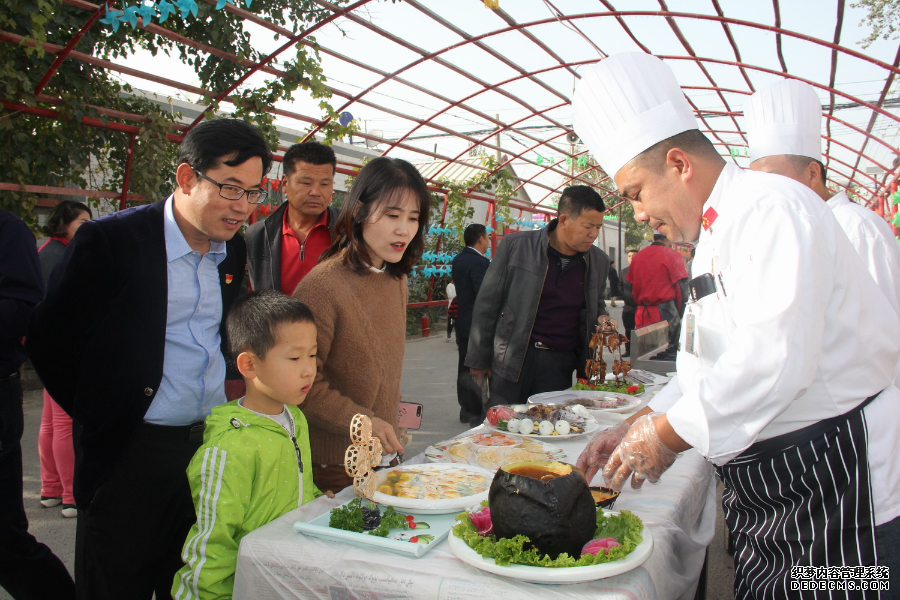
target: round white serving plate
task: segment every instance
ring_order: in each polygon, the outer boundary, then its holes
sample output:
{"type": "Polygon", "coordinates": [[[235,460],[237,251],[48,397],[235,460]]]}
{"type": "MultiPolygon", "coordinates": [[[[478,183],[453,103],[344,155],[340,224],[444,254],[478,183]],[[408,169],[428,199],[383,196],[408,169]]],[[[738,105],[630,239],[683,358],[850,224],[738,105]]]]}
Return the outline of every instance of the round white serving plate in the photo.
{"type": "Polygon", "coordinates": [[[427,499],[403,498],[376,491],[373,495],[372,500],[377,503],[397,508],[409,512],[420,514],[442,514],[458,512],[468,507],[477,505],[488,498],[489,489],[495,473],[477,466],[459,463],[422,463],[411,465],[402,465],[378,471],[378,484],[383,483],[391,472],[415,469],[426,471],[463,471],[482,474],[485,478],[486,484],[484,491],[477,494],[447,499],[427,499]]]}
{"type": "MultiPolygon", "coordinates": [[[[517,565],[500,566],[495,563],[494,559],[482,557],[451,531],[448,537],[449,548],[454,555],[465,563],[484,571],[523,582],[549,584],[570,584],[587,582],[614,576],[633,570],[645,562],[653,551],[653,538],[646,525],[642,531],[643,541],[629,554],[621,560],[589,566],[560,568],[517,565]]],[[[615,511],[603,511],[607,514],[619,514],[615,511]]]]}
{"type": "MultiPolygon", "coordinates": [[[[565,440],[592,433],[599,429],[600,425],[592,415],[584,415],[586,420],[585,431],[581,433],[571,433],[564,435],[541,435],[537,433],[529,434],[520,434],[502,430],[490,424],[486,418],[482,424],[489,430],[502,433],[508,435],[548,441],[559,440],[565,440]]],[[[523,412],[530,407],[526,404],[524,405],[513,405],[509,406],[514,410],[523,412]]],[[[557,402],[551,402],[547,401],[546,404],[556,404],[557,402]]],[[[564,408],[563,403],[560,403],[560,408],[564,408]]],[[[539,402],[531,403],[529,399],[530,404],[541,403],[539,402]]]]}
{"type": "MultiPolygon", "coordinates": [[[[427,448],[424,453],[427,461],[441,463],[470,464],[463,461],[455,460],[449,452],[451,446],[459,440],[464,440],[472,436],[464,436],[464,437],[437,443],[427,448]]],[[[566,458],[566,454],[561,448],[540,440],[533,440],[533,443],[538,444],[541,448],[547,461],[561,461],[566,458]]],[[[493,447],[483,446],[477,446],[481,448],[516,448],[521,447],[521,443],[519,446],[497,446],[493,447]]],[[[524,440],[524,436],[506,433],[505,435],[516,438],[520,440],[524,440]]],[[[491,469],[492,472],[496,472],[496,469],[491,469]]]]}
{"type": "Polygon", "coordinates": [[[631,412],[638,408],[644,400],[630,395],[614,392],[583,390],[564,390],[537,394],[528,398],[528,404],[551,403],[568,404],[575,400],[587,398],[592,399],[614,398],[627,400],[627,404],[614,408],[584,407],[591,413],[626,413],[631,412]]]}

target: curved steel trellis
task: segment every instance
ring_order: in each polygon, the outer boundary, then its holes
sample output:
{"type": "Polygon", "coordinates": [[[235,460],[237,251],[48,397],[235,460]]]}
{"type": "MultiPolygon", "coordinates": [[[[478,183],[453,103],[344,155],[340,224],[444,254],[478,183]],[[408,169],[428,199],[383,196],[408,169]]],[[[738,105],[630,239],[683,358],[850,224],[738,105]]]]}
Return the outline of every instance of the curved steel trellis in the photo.
{"type": "MultiPolygon", "coordinates": [[[[900,71],[900,47],[893,64],[840,45],[845,0],[838,0],[833,41],[823,39],[782,28],[779,0],[772,0],[775,26],[728,17],[717,0],[710,0],[716,15],[670,11],[665,0],[657,0],[662,10],[617,10],[609,0],[600,0],[607,10],[565,15],[550,0],[546,0],[552,17],[519,22],[500,8],[493,13],[506,25],[475,35],[424,5],[422,0],[406,0],[407,4],[435,24],[462,39],[432,52],[425,50],[361,17],[356,11],[370,0],[360,0],[343,7],[321,0],[315,2],[332,12],[324,21],[301,32],[292,32],[229,3],[225,8],[233,15],[257,23],[288,40],[257,64],[181,36],[156,23],[141,24],[147,31],[233,62],[247,69],[227,90],[212,92],[74,51],[79,40],[97,21],[103,7],[83,0],[63,0],[90,13],[84,24],[65,47],[43,44],[57,57],[35,90],[35,101],[52,105],[54,100],[40,94],[62,61],[75,59],[201,95],[212,105],[226,99],[256,72],[284,78],[287,74],[270,64],[273,59],[296,43],[307,43],[306,36],[330,22],[348,20],[417,55],[414,59],[391,72],[320,45],[321,53],[377,75],[377,80],[354,94],[329,85],[332,94],[345,100],[338,113],[357,103],[410,123],[408,128],[390,140],[363,133],[357,136],[386,143],[385,154],[400,149],[448,162],[431,177],[434,181],[450,164],[461,163],[468,150],[480,147],[507,155],[495,169],[505,168],[516,160],[538,168],[530,177],[520,177],[516,189],[535,185],[547,193],[535,203],[539,205],[572,181],[587,182],[583,177],[597,167],[590,167],[577,173],[561,171],[557,164],[543,165],[529,157],[541,147],[573,160],[586,151],[568,151],[554,142],[572,129],[551,114],[569,103],[569,95],[542,79],[542,75],[564,71],[577,79],[577,67],[599,61],[607,54],[580,29],[577,24],[602,19],[614,19],[637,48],[650,52],[625,20],[631,16],[664,20],[686,54],[657,53],[664,60],[691,61],[710,84],[682,86],[705,132],[729,155],[732,148],[746,146],[746,137],[725,94],[749,95],[755,90],[749,73],[757,72],[804,81],[828,93],[823,154],[830,172],[847,179],[846,185],[832,177],[833,184],[866,192],[874,205],[896,183],[900,169],[876,158],[869,149],[872,142],[897,157],[898,149],[873,132],[879,117],[900,124],[900,117],[884,108],[890,88],[900,71]],[[850,57],[872,64],[885,72],[885,82],[877,101],[871,103],[836,88],[838,57],[850,57]],[[830,50],[831,57],[827,82],[819,82],[788,71],[781,38],[787,37],[830,50]],[[445,104],[423,119],[371,99],[388,82],[398,83],[445,104]],[[472,82],[478,89],[455,99],[404,76],[415,67],[431,63],[450,70],[472,82]],[[679,24],[682,19],[719,24],[735,59],[699,56],[679,24]],[[773,33],[780,70],[749,63],[742,56],[732,28],[748,28],[773,33]],[[566,61],[535,33],[541,26],[560,22],[587,41],[598,57],[566,61]],[[466,47],[475,48],[513,71],[516,75],[492,84],[445,58],[448,53],[466,47]],[[550,57],[552,66],[532,69],[488,45],[491,40],[514,31],[550,57]],[[466,142],[466,150],[445,156],[411,144],[413,133],[424,129],[438,131],[466,142]],[[524,112],[505,122],[471,104],[490,92],[500,94],[524,112]],[[471,135],[440,123],[441,118],[457,107],[491,125],[487,131],[471,135]],[[539,108],[503,87],[525,81],[558,99],[552,106],[539,108]],[[865,129],[834,115],[838,96],[870,112],[865,129]],[[718,85],[707,65],[735,67],[747,85],[746,91],[718,85]],[[715,93],[719,106],[701,110],[687,92],[700,90],[715,93]],[[840,141],[831,129],[834,122],[863,137],[859,147],[840,141]],[[501,133],[527,139],[516,152],[491,141],[501,133]],[[877,178],[863,169],[863,160],[884,171],[877,178]],[[728,129],[713,126],[708,119],[725,118],[728,129]],[[547,174],[562,176],[559,184],[546,184],[547,174]],[[547,125],[524,125],[535,118],[547,125]],[[531,134],[537,126],[548,131],[531,134]],[[835,156],[832,149],[841,149],[841,157],[835,156]],[[844,158],[848,155],[856,157],[849,164],[844,158]],[[728,136],[738,136],[739,141],[729,141],[728,136]]],[[[270,112],[311,124],[310,137],[328,122],[314,116],[270,107],[270,112]]],[[[55,111],[6,102],[4,107],[21,106],[21,110],[54,118],[55,111]]],[[[21,37],[0,31],[0,41],[22,43],[21,37]]],[[[203,118],[203,114],[191,124],[170,135],[174,141],[203,118]]],[[[109,123],[110,128],[133,131],[129,125],[109,123]]],[[[106,125],[84,121],[92,127],[106,125]]]]}

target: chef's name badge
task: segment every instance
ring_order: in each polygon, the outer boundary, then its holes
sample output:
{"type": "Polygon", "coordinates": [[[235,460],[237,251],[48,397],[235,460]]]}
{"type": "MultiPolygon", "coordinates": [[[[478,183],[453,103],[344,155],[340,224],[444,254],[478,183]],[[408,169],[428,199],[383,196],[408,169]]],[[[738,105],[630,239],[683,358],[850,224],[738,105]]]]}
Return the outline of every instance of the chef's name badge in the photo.
{"type": "Polygon", "coordinates": [[[689,310],[688,310],[685,317],[685,351],[697,357],[695,338],[696,334],[696,319],[694,314],[689,310]]]}

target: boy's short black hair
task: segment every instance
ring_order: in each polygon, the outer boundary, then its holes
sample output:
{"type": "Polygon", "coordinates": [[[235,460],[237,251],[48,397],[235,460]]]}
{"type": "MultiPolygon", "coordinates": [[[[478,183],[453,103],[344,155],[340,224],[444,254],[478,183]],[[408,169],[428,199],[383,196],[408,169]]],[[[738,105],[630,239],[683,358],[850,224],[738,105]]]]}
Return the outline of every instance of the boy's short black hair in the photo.
{"type": "Polygon", "coordinates": [[[558,203],[558,215],[566,214],[573,219],[578,217],[586,210],[595,210],[602,213],[606,212],[607,208],[601,196],[592,187],[584,185],[576,185],[565,188],[558,203]]]}
{"type": "Polygon", "coordinates": [[[320,165],[331,164],[333,174],[335,173],[337,161],[335,152],[332,147],[315,141],[310,141],[295,144],[288,149],[285,153],[282,160],[283,164],[283,173],[289,177],[295,170],[296,163],[300,161],[308,163],[312,165],[320,165]]]}
{"type": "Polygon", "coordinates": [[[466,227],[463,234],[465,246],[470,247],[475,245],[483,236],[487,234],[486,228],[483,224],[473,223],[466,227]]]}
{"type": "Polygon", "coordinates": [[[276,343],[278,326],[300,322],[315,324],[314,316],[308,306],[299,300],[285,295],[278,291],[269,289],[250,293],[238,299],[229,312],[226,323],[228,341],[232,356],[236,358],[240,353],[248,351],[262,359],[276,343]]]}

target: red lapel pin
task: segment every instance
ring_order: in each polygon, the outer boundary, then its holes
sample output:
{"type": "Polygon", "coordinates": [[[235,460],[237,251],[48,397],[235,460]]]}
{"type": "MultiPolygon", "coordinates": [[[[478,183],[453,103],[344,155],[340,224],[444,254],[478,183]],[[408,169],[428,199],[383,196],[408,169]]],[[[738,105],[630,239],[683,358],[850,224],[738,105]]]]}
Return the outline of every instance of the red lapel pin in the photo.
{"type": "Polygon", "coordinates": [[[715,221],[717,219],[718,215],[714,208],[711,207],[703,214],[702,219],[702,225],[705,230],[709,229],[715,221]]]}

